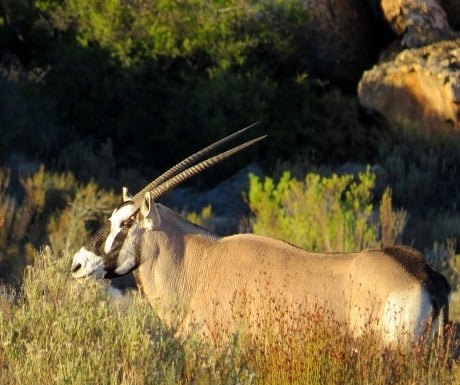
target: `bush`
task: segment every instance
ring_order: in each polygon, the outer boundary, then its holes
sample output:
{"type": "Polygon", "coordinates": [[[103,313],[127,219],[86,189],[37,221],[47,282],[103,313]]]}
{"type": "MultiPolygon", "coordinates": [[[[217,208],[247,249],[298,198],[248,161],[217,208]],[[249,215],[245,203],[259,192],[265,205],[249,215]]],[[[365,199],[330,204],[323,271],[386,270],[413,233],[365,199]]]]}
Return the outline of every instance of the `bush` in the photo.
{"type": "Polygon", "coordinates": [[[48,95],[40,94],[47,71],[41,68],[35,68],[27,71],[17,58],[7,54],[2,57],[0,51],[0,113],[2,120],[0,127],[0,164],[6,161],[15,162],[11,158],[15,157],[16,163],[21,157],[34,158],[39,154],[41,158],[49,159],[56,155],[59,147],[59,141],[65,137],[54,123],[55,113],[52,97],[48,95]]]}
{"type": "MultiPolygon", "coordinates": [[[[6,0],[4,9],[0,7],[0,32],[5,38],[3,52],[14,53],[21,76],[15,77],[15,67],[0,72],[2,77],[5,124],[0,127],[0,157],[7,159],[12,147],[25,152],[32,158],[39,158],[48,168],[73,141],[87,144],[112,142],[117,166],[134,168],[147,173],[150,167],[165,168],[187,154],[234,129],[256,121],[265,123],[258,130],[271,133],[272,140],[254,149],[252,159],[259,157],[272,165],[276,158],[289,159],[293,156],[292,149],[297,148],[296,154],[311,156],[318,160],[341,161],[351,155],[366,161],[375,154],[376,139],[360,118],[356,97],[343,94],[332,85],[314,78],[310,75],[310,14],[308,4],[295,0],[230,0],[212,1],[204,0],[182,1],[44,0],[33,2],[6,0]]],[[[233,173],[238,165],[246,164],[249,158],[243,154],[238,159],[221,166],[220,177],[233,173]]],[[[80,166],[67,163],[75,175],[92,173],[89,165],[84,161],[80,166]]]]}
{"type": "Polygon", "coordinates": [[[20,178],[20,183],[23,189],[22,193],[14,193],[10,191],[10,169],[0,169],[0,215],[3,225],[0,234],[0,279],[9,283],[16,283],[20,281],[24,267],[28,264],[34,264],[35,250],[45,245],[52,245],[54,252],[58,254],[66,250],[76,250],[97,224],[101,223],[103,218],[109,214],[120,198],[114,194],[103,191],[93,182],[85,184],[79,184],[71,173],[54,173],[46,171],[42,165],[36,172],[20,178]]]}
{"type": "Polygon", "coordinates": [[[378,236],[378,227],[375,220],[372,220],[373,211],[371,191],[375,182],[375,177],[369,170],[358,175],[358,181],[351,175],[338,176],[333,174],[331,178],[322,177],[316,174],[308,174],[303,182],[292,177],[289,172],[285,172],[276,185],[271,178],[266,177],[263,182],[256,176],[250,175],[250,187],[248,196],[250,209],[255,216],[252,229],[257,233],[281,238],[307,249],[314,251],[355,251],[379,245],[378,236]]]}

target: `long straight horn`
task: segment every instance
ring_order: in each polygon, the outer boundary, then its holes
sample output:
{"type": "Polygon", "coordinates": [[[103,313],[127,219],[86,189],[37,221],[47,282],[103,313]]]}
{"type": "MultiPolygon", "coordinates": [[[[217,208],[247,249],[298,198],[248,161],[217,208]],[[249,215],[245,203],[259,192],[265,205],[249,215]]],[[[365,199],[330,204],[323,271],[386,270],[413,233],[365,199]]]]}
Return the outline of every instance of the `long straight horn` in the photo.
{"type": "MultiPolygon", "coordinates": [[[[268,136],[266,135],[253,139],[219,154],[207,159],[184,170],[160,185],[152,189],[151,193],[151,197],[155,199],[161,196],[168,191],[191,177],[201,172],[225,159],[246,148],[262,140],[268,136]]],[[[141,190],[133,199],[135,204],[139,205],[146,191],[141,190]]]]}
{"type": "Polygon", "coordinates": [[[157,186],[171,178],[188,167],[195,163],[205,155],[220,146],[241,135],[245,132],[259,123],[260,122],[256,122],[229,135],[219,140],[208,146],[189,156],[185,159],[169,169],[154,180],[146,186],[138,193],[142,196],[147,192],[153,190],[157,186]]]}

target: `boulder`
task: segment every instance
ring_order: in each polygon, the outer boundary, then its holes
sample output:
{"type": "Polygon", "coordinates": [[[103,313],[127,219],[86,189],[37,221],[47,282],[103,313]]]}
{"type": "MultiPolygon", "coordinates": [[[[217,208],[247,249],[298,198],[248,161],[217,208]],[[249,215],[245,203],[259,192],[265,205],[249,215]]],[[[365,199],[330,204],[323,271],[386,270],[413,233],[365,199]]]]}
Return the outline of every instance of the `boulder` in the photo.
{"type": "Polygon", "coordinates": [[[443,7],[435,0],[381,0],[381,7],[385,19],[390,27],[396,35],[402,38],[401,44],[405,47],[414,48],[424,46],[443,39],[453,37],[453,32],[449,24],[447,14],[443,7]]]}
{"type": "Polygon", "coordinates": [[[460,38],[434,43],[421,48],[407,49],[384,58],[380,62],[364,73],[358,86],[358,94],[361,105],[369,109],[379,112],[389,121],[403,128],[416,129],[424,138],[430,138],[438,134],[460,131],[460,38]]]}

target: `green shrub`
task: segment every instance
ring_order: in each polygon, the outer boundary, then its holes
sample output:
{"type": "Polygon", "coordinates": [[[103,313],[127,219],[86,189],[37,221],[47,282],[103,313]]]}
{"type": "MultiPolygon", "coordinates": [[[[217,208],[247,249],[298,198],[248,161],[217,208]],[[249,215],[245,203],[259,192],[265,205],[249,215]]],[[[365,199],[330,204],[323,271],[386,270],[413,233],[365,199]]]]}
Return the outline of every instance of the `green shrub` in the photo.
{"type": "MultiPolygon", "coordinates": [[[[52,95],[40,94],[38,98],[34,98],[42,87],[47,71],[42,68],[34,68],[27,71],[15,56],[4,55],[0,48],[0,113],[2,120],[0,127],[0,161],[2,165],[5,161],[18,162],[25,158],[38,156],[42,159],[52,156],[59,147],[59,141],[63,136],[54,123],[55,113],[52,95]]],[[[0,25],[0,36],[2,27],[0,25]]]]}
{"type": "Polygon", "coordinates": [[[267,177],[262,181],[256,176],[250,175],[250,187],[248,195],[250,209],[255,216],[252,229],[257,233],[281,238],[307,249],[315,251],[354,251],[378,245],[378,225],[372,219],[373,210],[371,191],[375,182],[375,177],[369,170],[359,174],[357,182],[352,175],[322,177],[316,174],[308,174],[303,182],[291,177],[290,172],[285,172],[276,185],[271,178],[267,177]]]}
{"type": "MultiPolygon", "coordinates": [[[[272,178],[266,177],[263,181],[254,175],[250,175],[250,187],[248,195],[249,206],[254,216],[252,220],[253,232],[282,239],[312,251],[358,251],[362,249],[403,244],[409,215],[405,209],[394,209],[392,205],[392,190],[388,187],[382,196],[377,215],[372,204],[372,190],[376,178],[368,169],[365,173],[360,173],[357,178],[351,175],[325,177],[311,173],[306,176],[304,182],[292,177],[289,172],[285,172],[276,185],[272,178]]],[[[458,232],[458,216],[439,213],[423,222],[420,218],[406,230],[410,235],[417,231],[422,232],[430,243],[421,249],[428,260],[434,267],[445,275],[452,287],[456,290],[460,269],[460,256],[456,252],[456,239],[448,236],[458,232]]]]}
{"type": "Polygon", "coordinates": [[[184,217],[189,221],[198,225],[206,227],[210,229],[211,230],[213,230],[210,226],[212,219],[213,215],[212,211],[212,207],[210,204],[202,208],[201,212],[198,213],[194,212],[185,213],[184,217]]]}
{"type": "Polygon", "coordinates": [[[74,30],[77,42],[83,47],[97,45],[106,50],[124,67],[129,67],[149,59],[167,58],[173,60],[178,57],[193,57],[198,53],[213,63],[213,67],[224,69],[247,60],[248,49],[262,44],[272,45],[283,54],[294,54],[291,43],[298,29],[303,26],[308,17],[308,8],[297,1],[270,1],[222,0],[218,1],[198,0],[180,2],[168,0],[135,2],[104,0],[95,1],[81,0],[42,0],[37,4],[40,11],[49,17],[51,22],[61,30],[74,30]]]}
{"type": "MultiPolygon", "coordinates": [[[[10,148],[21,149],[48,166],[75,142],[86,144],[112,142],[118,166],[131,166],[143,171],[148,164],[161,169],[233,129],[260,120],[265,124],[256,130],[269,132],[273,139],[253,151],[270,165],[276,158],[289,159],[293,156],[292,148],[297,147],[296,154],[314,156],[316,160],[341,161],[350,155],[368,161],[375,153],[376,137],[361,120],[356,97],[344,94],[332,85],[311,77],[311,21],[309,5],[297,0],[222,0],[218,1],[200,0],[186,1],[42,0],[35,2],[6,0],[4,9],[0,6],[0,32],[5,38],[5,52],[15,52],[21,76],[16,78],[14,71],[1,71],[0,112],[5,119],[0,131],[0,155],[7,159],[10,148]]],[[[221,165],[220,177],[234,172],[237,166],[247,163],[248,158],[243,154],[237,160],[221,165]]],[[[76,176],[90,174],[92,170],[87,162],[78,163],[64,162],[76,176]]],[[[104,181],[97,182],[106,188],[104,181]]]]}

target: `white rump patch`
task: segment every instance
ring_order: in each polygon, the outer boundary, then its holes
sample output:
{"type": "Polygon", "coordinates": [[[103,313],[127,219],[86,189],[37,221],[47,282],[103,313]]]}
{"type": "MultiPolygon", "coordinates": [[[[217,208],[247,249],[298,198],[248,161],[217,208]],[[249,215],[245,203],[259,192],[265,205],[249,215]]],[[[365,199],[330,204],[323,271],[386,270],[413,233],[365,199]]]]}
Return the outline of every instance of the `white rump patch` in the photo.
{"type": "Polygon", "coordinates": [[[388,343],[394,342],[417,341],[423,334],[431,323],[432,307],[429,294],[423,287],[419,286],[408,292],[407,291],[393,294],[389,296],[384,308],[381,321],[382,325],[383,339],[388,343]]]}

